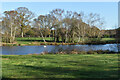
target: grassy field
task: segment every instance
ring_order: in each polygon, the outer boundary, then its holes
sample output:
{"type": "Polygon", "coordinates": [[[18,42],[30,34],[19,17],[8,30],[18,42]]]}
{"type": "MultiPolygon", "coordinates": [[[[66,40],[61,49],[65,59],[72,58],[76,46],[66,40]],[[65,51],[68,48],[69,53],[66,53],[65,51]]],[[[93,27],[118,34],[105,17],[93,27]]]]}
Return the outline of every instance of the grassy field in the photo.
{"type": "MultiPolygon", "coordinates": [[[[29,37],[31,38],[27,37],[23,37],[25,38],[16,38],[17,43],[20,44],[28,44],[32,42],[39,42],[44,43],[43,39],[40,37],[41,38],[29,37]]],[[[53,40],[53,38],[52,37],[48,37],[44,39],[48,42],[52,42],[53,40]]]]}
{"type": "Polygon", "coordinates": [[[100,54],[88,55],[70,54],[69,55],[65,54],[64,55],[60,54],[48,54],[44,55],[3,55],[2,58],[2,69],[3,75],[2,73],[3,78],[117,78],[118,76],[118,55],[116,54],[100,54]]]}
{"type": "Polygon", "coordinates": [[[101,42],[102,41],[112,41],[113,40],[114,42],[115,38],[102,38],[101,42]]]}
{"type": "MultiPolygon", "coordinates": [[[[17,44],[21,44],[30,45],[40,44],[44,44],[43,39],[42,38],[38,38],[30,37],[31,38],[25,37],[27,38],[16,38],[16,40],[17,44]]],[[[111,43],[111,42],[115,43],[116,41],[116,39],[114,38],[103,38],[99,41],[98,41],[95,39],[96,40],[92,39],[97,43],[99,42],[102,43],[111,43]],[[96,41],[97,41],[97,42],[96,42],[96,41]]],[[[45,38],[45,39],[47,43],[46,42],[47,45],[52,44],[53,46],[55,42],[54,41],[52,37],[49,37],[45,38]]],[[[59,45],[59,44],[63,44],[60,42],[59,43],[55,43],[59,45]]],[[[90,39],[85,39],[88,40],[89,40],[90,39]]],[[[77,38],[76,41],[77,43],[77,38]]],[[[61,41],[61,40],[60,39],[60,41],[61,41]]],[[[90,43],[91,43],[92,42],[90,42],[90,43]]],[[[67,43],[66,42],[66,44],[67,44],[67,43]]],[[[88,41],[88,42],[89,42],[89,41],[88,41]]]]}
{"type": "MultiPolygon", "coordinates": [[[[78,44],[97,44],[95,45],[100,44],[111,44],[116,43],[117,40],[114,38],[103,38],[100,40],[96,39],[98,38],[92,39],[94,38],[87,39],[86,37],[85,42],[80,42],[78,43],[76,38],[76,42],[74,43],[62,43],[61,38],[59,41],[61,42],[54,42],[53,38],[51,37],[47,37],[45,38],[46,42],[46,44],[40,36],[39,38],[33,37],[25,37],[23,38],[16,38],[14,43],[2,43],[4,47],[5,46],[17,46],[32,45],[69,45],[73,44],[71,45],[78,44]]],[[[120,44],[120,39],[119,42],[120,44]]]]}
{"type": "MultiPolygon", "coordinates": [[[[28,38],[30,37],[25,37],[23,38],[16,38],[16,41],[25,41],[29,42],[34,41],[43,42],[43,40],[40,36],[40,38],[32,37],[28,38]]],[[[114,38],[102,38],[101,41],[114,41],[116,39],[114,38]]],[[[47,37],[44,39],[48,42],[52,42],[54,39],[51,37],[47,37]]],[[[61,39],[60,40],[61,42],[61,39]]],[[[77,39],[76,40],[77,42],[77,39]]]]}

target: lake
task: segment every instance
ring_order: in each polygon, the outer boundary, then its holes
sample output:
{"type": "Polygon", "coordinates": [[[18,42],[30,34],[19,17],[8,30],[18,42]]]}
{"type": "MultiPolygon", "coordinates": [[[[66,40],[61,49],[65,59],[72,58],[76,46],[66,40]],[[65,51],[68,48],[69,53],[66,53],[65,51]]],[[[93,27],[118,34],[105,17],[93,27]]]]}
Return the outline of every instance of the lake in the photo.
{"type": "MultiPolygon", "coordinates": [[[[108,50],[116,52],[118,51],[117,46],[117,44],[106,44],[104,45],[46,45],[46,47],[43,46],[45,45],[35,46],[4,46],[0,47],[1,49],[2,47],[2,54],[5,55],[21,55],[32,54],[36,53],[37,54],[44,52],[50,52],[55,53],[61,51],[66,51],[64,50],[70,51],[75,49],[81,51],[97,50],[108,50]]],[[[120,44],[119,45],[120,47],[120,44]]]]}

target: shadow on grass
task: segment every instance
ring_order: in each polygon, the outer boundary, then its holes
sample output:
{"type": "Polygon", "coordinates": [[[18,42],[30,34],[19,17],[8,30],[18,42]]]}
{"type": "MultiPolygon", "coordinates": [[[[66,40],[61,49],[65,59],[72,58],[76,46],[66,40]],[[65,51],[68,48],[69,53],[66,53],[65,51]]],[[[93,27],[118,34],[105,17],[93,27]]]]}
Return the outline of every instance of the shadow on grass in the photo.
{"type": "Polygon", "coordinates": [[[54,67],[50,66],[42,67],[34,66],[20,65],[15,65],[18,67],[22,67],[24,69],[29,69],[29,71],[25,73],[27,74],[25,75],[28,75],[32,76],[36,78],[63,78],[61,77],[65,76],[69,78],[69,77],[78,78],[119,78],[117,77],[118,75],[118,71],[116,70],[111,70],[107,71],[101,70],[102,71],[98,70],[88,70],[78,69],[74,69],[62,67],[54,67]],[[36,73],[32,71],[38,71],[36,73]],[[39,73],[42,72],[44,73],[39,73]]]}
{"type": "Polygon", "coordinates": [[[43,56],[39,55],[41,56],[37,55],[39,56],[32,56],[33,58],[42,59],[55,59],[48,56],[43,56]]]}

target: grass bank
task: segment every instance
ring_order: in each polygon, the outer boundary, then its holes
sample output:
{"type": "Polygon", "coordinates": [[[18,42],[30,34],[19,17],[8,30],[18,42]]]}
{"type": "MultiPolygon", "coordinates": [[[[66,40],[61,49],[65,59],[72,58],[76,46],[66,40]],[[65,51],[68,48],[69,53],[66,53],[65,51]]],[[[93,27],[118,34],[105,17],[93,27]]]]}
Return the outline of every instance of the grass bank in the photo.
{"type": "Polygon", "coordinates": [[[44,55],[3,55],[2,58],[2,69],[3,75],[2,73],[3,78],[117,78],[118,76],[118,62],[119,64],[118,59],[118,54],[96,54],[92,55],[88,54],[86,55],[72,54],[48,54],[44,55]]]}
{"type": "MultiPolygon", "coordinates": [[[[92,39],[92,41],[89,41],[91,39],[86,39],[89,40],[85,42],[81,42],[77,43],[78,42],[74,43],[65,43],[61,42],[61,39],[60,42],[54,42],[53,38],[51,37],[49,37],[45,38],[46,42],[45,44],[43,40],[40,36],[40,38],[30,37],[25,37],[23,38],[16,38],[16,42],[14,43],[3,43],[3,46],[19,46],[32,45],[69,45],[82,44],[111,44],[116,43],[117,40],[114,38],[103,38],[99,41],[96,40],[98,39],[92,39]]],[[[77,39],[76,40],[77,42],[77,39]]]]}

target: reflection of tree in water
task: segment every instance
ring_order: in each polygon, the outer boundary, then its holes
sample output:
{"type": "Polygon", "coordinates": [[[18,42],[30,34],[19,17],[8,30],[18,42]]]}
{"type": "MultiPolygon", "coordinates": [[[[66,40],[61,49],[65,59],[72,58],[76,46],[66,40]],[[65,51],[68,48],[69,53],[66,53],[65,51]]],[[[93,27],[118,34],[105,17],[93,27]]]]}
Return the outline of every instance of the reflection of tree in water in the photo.
{"type": "Polygon", "coordinates": [[[58,46],[54,46],[51,50],[50,53],[56,53],[58,48],[58,46]]]}
{"type": "Polygon", "coordinates": [[[120,27],[116,29],[116,34],[117,44],[118,52],[120,52],[120,43],[119,45],[120,41],[120,27]]]}
{"type": "Polygon", "coordinates": [[[54,48],[49,52],[52,53],[63,52],[70,53],[72,51],[84,51],[85,49],[85,47],[81,46],[69,45],[59,45],[57,46],[53,46],[56,48],[54,48]]]}
{"type": "Polygon", "coordinates": [[[119,44],[108,44],[108,49],[109,51],[118,52],[118,48],[117,50],[119,44]]]}
{"type": "Polygon", "coordinates": [[[120,44],[117,44],[117,52],[120,52],[120,44]]]}
{"type": "MultiPolygon", "coordinates": [[[[77,51],[75,52],[86,51],[91,51],[102,50],[106,50],[116,52],[118,52],[118,48],[117,50],[118,46],[117,44],[106,44],[104,45],[55,45],[44,47],[44,48],[43,52],[50,53],[55,53],[53,54],[60,52],[71,53],[71,51],[77,51]]],[[[120,45],[119,43],[119,47],[120,49],[120,45]]]]}
{"type": "Polygon", "coordinates": [[[78,45],[74,47],[74,50],[81,51],[86,51],[87,50],[87,46],[85,45],[78,45]]]}

